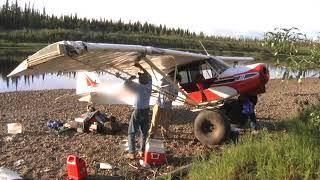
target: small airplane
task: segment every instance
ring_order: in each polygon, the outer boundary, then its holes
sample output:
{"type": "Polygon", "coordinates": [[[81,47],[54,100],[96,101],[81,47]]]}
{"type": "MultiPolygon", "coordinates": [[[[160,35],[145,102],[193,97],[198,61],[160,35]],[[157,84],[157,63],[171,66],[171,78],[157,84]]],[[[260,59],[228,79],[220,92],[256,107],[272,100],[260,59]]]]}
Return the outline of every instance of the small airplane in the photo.
{"type": "MultiPolygon", "coordinates": [[[[120,85],[112,83],[105,85],[98,79],[96,74],[92,73],[94,71],[105,72],[123,80],[138,73],[139,69],[133,65],[137,62],[150,73],[156,82],[163,77],[180,92],[176,100],[178,104],[191,106],[196,111],[201,111],[196,118],[194,124],[194,132],[196,137],[204,144],[219,144],[227,138],[230,132],[230,122],[227,116],[220,109],[225,101],[239,95],[246,95],[255,96],[265,92],[265,86],[269,79],[269,73],[265,64],[259,63],[242,66],[231,66],[231,64],[242,62],[253,61],[252,57],[232,57],[214,56],[167,49],[158,48],[147,46],[118,44],[96,43],[88,43],[80,41],[62,41],[49,45],[30,56],[14,69],[8,76],[31,75],[52,72],[79,72],[77,86],[77,95],[83,101],[94,102],[100,104],[133,104],[136,98],[134,94],[120,85]],[[181,75],[181,82],[177,84],[176,79],[169,78],[169,74],[181,75]]],[[[153,92],[166,94],[170,93],[161,90],[158,84],[153,82],[153,92]]]]}

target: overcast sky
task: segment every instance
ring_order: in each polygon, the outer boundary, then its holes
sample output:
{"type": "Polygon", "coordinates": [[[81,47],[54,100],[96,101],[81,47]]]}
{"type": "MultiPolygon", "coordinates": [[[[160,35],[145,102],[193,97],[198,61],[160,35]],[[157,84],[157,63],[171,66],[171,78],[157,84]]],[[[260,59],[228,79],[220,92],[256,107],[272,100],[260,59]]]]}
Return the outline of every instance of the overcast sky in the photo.
{"type": "MultiPolygon", "coordinates": [[[[160,0],[156,1],[150,0],[89,0],[85,1],[75,0],[17,0],[22,4],[29,2],[37,8],[41,9],[45,7],[48,14],[65,15],[73,14],[77,13],[78,17],[99,18],[103,18],[117,20],[121,19],[126,22],[131,21],[147,22],[159,25],[164,24],[170,27],[189,29],[198,33],[201,31],[208,35],[247,35],[256,36],[261,35],[265,32],[272,30],[276,27],[297,27],[302,31],[311,36],[311,32],[315,36],[320,30],[320,25],[319,21],[320,15],[320,1],[316,0],[235,0],[160,0]]],[[[3,4],[6,0],[0,0],[3,4]]]]}

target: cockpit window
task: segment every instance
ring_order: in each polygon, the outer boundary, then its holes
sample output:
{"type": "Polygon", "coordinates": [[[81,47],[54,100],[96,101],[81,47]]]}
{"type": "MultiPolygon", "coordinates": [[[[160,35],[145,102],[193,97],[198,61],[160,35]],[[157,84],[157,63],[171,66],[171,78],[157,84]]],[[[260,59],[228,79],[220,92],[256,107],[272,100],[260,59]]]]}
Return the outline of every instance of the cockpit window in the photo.
{"type": "Polygon", "coordinates": [[[208,59],[206,60],[200,61],[190,64],[184,66],[180,66],[178,69],[178,73],[179,73],[182,79],[181,84],[196,82],[199,75],[202,75],[205,79],[209,79],[216,78],[217,76],[228,68],[228,66],[218,60],[214,59],[208,59]]]}
{"type": "Polygon", "coordinates": [[[207,63],[205,63],[201,65],[201,67],[202,73],[201,73],[205,79],[210,79],[214,77],[215,77],[215,73],[214,72],[211,68],[211,66],[207,63]]]}
{"type": "Polygon", "coordinates": [[[189,69],[190,76],[191,82],[192,82],[196,81],[199,76],[199,74],[201,74],[200,68],[199,65],[192,65],[194,66],[190,66],[189,69]]]}
{"type": "Polygon", "coordinates": [[[178,75],[179,74],[181,77],[181,82],[179,83],[185,84],[183,83],[188,83],[189,81],[188,75],[188,71],[186,69],[179,71],[178,75]]]}
{"type": "Polygon", "coordinates": [[[216,72],[217,74],[218,72],[218,75],[225,71],[225,70],[229,68],[228,67],[227,65],[223,63],[218,60],[214,59],[208,59],[207,61],[216,72]]]}

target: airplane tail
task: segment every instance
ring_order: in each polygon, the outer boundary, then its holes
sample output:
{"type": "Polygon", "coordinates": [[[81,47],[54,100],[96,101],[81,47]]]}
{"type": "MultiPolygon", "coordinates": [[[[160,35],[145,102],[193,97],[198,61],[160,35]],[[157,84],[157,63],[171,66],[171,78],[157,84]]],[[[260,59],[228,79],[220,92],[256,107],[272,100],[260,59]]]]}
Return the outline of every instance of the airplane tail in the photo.
{"type": "Polygon", "coordinates": [[[98,74],[94,72],[78,72],[77,75],[76,93],[76,94],[80,94],[89,93],[94,91],[98,88],[101,83],[100,79],[98,78],[98,74]]]}
{"type": "Polygon", "coordinates": [[[133,104],[136,100],[136,95],[125,87],[123,83],[123,82],[114,83],[110,82],[102,82],[99,78],[97,73],[95,72],[78,72],[77,77],[76,94],[80,97],[79,100],[80,101],[88,102],[98,104],[126,104],[133,105],[133,104]]]}

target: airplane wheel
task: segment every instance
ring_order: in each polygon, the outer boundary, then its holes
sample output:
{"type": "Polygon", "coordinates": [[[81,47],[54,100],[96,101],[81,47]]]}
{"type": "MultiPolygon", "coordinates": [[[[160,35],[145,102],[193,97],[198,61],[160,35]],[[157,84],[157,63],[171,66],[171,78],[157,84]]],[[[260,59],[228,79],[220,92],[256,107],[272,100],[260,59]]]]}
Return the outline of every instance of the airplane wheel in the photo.
{"type": "Polygon", "coordinates": [[[194,124],[194,132],[196,137],[202,144],[207,145],[211,145],[220,144],[229,136],[230,132],[230,124],[227,120],[226,116],[220,112],[204,110],[196,117],[194,124]]]}

